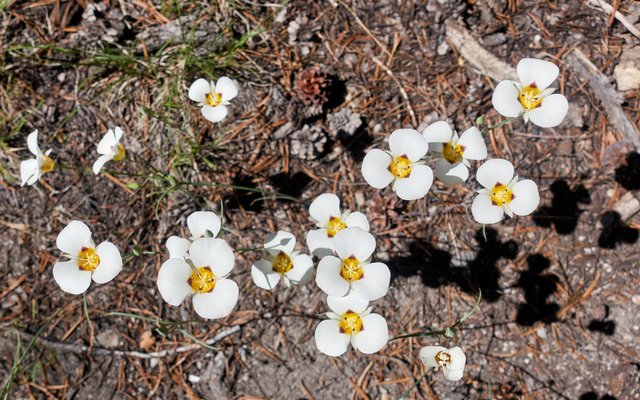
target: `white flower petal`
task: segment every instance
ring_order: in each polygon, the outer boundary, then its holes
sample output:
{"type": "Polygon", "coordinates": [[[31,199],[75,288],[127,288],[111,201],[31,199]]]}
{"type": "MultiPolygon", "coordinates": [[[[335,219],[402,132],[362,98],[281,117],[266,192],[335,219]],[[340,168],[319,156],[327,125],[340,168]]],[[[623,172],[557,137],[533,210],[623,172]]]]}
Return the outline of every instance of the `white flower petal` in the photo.
{"type": "Polygon", "coordinates": [[[559,73],[559,67],[550,62],[543,60],[528,58],[520,60],[517,66],[517,74],[521,84],[524,86],[528,86],[535,82],[536,87],[542,90],[546,89],[557,77],[559,73]]]}
{"type": "Polygon", "coordinates": [[[205,79],[201,78],[193,82],[190,87],[188,93],[188,97],[192,100],[201,103],[205,102],[206,95],[212,91],[211,84],[205,79]]]}
{"type": "MultiPolygon", "coordinates": [[[[466,356],[460,347],[456,346],[447,350],[447,352],[451,357],[451,362],[446,369],[455,370],[459,370],[461,374],[466,364],[466,356]]],[[[461,379],[457,378],[453,380],[461,379]]],[[[445,374],[446,377],[446,371],[445,374]]]]}
{"type": "Polygon", "coordinates": [[[442,351],[447,352],[447,348],[440,346],[426,346],[421,349],[419,355],[420,358],[425,365],[425,366],[429,368],[433,368],[438,367],[438,363],[436,361],[435,357],[438,353],[442,351]]]}
{"type": "Polygon", "coordinates": [[[78,256],[83,247],[90,248],[95,247],[93,240],[91,238],[91,232],[87,225],[80,221],[72,220],[58,235],[56,241],[57,247],[66,254],[70,255],[74,257],[78,256]]]}
{"type": "Polygon", "coordinates": [[[98,267],[93,272],[92,278],[96,283],[103,284],[112,280],[119,274],[122,269],[123,262],[118,248],[111,242],[104,241],[100,244],[95,249],[100,261],[98,267]]]}
{"type": "Polygon", "coordinates": [[[38,130],[36,129],[28,135],[27,140],[27,145],[29,150],[33,155],[38,156],[42,154],[42,153],[39,148],[38,141],[38,130]]]}
{"type": "Polygon", "coordinates": [[[333,238],[329,237],[326,229],[322,228],[320,229],[312,230],[308,232],[306,237],[307,245],[310,251],[315,255],[319,257],[323,257],[332,254],[334,250],[333,242],[333,238]]]}
{"type": "Polygon", "coordinates": [[[496,206],[492,201],[490,195],[482,193],[479,193],[475,198],[472,204],[471,209],[473,218],[479,223],[484,224],[493,224],[502,220],[504,215],[504,211],[502,207],[496,206]]]}
{"type": "Polygon", "coordinates": [[[463,147],[463,158],[469,160],[484,160],[487,156],[487,147],[481,133],[477,127],[472,127],[465,131],[460,138],[457,144],[463,147]]]}
{"type": "Polygon", "coordinates": [[[94,174],[99,174],[104,165],[109,161],[110,161],[114,158],[114,154],[104,154],[106,155],[101,155],[94,163],[92,167],[94,174]]]}
{"type": "Polygon", "coordinates": [[[308,282],[312,279],[314,270],[313,267],[313,262],[310,256],[305,254],[300,254],[292,259],[293,268],[285,274],[288,279],[297,284],[304,284],[308,282]]]}
{"type": "Polygon", "coordinates": [[[532,110],[527,113],[532,123],[543,128],[549,128],[557,126],[562,122],[568,111],[568,107],[569,107],[567,99],[561,94],[554,94],[544,97],[540,106],[532,110]]]}
{"type": "Polygon", "coordinates": [[[264,246],[267,251],[272,255],[276,255],[282,252],[288,255],[291,255],[295,248],[296,242],[295,236],[292,233],[284,231],[279,231],[276,233],[268,236],[265,240],[264,246]]]}
{"type": "Polygon", "coordinates": [[[356,338],[355,342],[358,350],[365,354],[372,354],[383,348],[387,343],[389,338],[387,322],[382,316],[373,313],[362,318],[363,324],[363,328],[360,332],[356,334],[356,338]]]}
{"type": "Polygon", "coordinates": [[[358,227],[353,227],[341,230],[334,236],[334,245],[336,252],[340,259],[346,259],[353,256],[360,262],[363,262],[371,257],[376,247],[376,242],[374,236],[370,233],[358,227]]]}
{"type": "Polygon", "coordinates": [[[201,108],[201,112],[204,117],[211,122],[215,123],[222,121],[226,117],[228,113],[228,108],[224,105],[221,104],[214,107],[206,105],[201,108]]]}
{"type": "Polygon", "coordinates": [[[504,185],[508,185],[514,176],[514,167],[509,161],[502,159],[490,159],[481,165],[476,172],[476,179],[484,188],[493,189],[497,182],[504,185]]]}
{"type": "Polygon", "coordinates": [[[469,175],[468,168],[461,162],[454,164],[449,163],[446,159],[439,159],[436,163],[434,173],[436,178],[437,178],[445,184],[452,186],[460,184],[466,181],[469,175]]]}
{"type": "Polygon", "coordinates": [[[192,273],[191,267],[183,260],[172,258],[163,263],[158,273],[157,282],[158,289],[163,299],[170,305],[177,306],[181,304],[187,296],[194,293],[194,291],[189,284],[188,281],[192,273]]]}
{"type": "Polygon", "coordinates": [[[102,155],[110,154],[114,154],[112,148],[118,144],[118,139],[115,134],[113,130],[109,129],[107,133],[102,137],[97,146],[97,152],[102,155]]]}
{"type": "Polygon", "coordinates": [[[346,296],[327,296],[327,303],[330,309],[335,313],[340,316],[346,312],[351,311],[360,314],[364,312],[367,308],[369,303],[367,300],[360,297],[351,292],[346,296]]]}
{"type": "Polygon", "coordinates": [[[315,198],[309,208],[309,214],[314,220],[324,225],[328,224],[329,220],[336,217],[341,217],[340,200],[335,194],[329,193],[324,193],[315,198]]]}
{"type": "Polygon", "coordinates": [[[114,129],[114,133],[116,142],[119,142],[123,135],[123,132],[121,128],[117,126],[114,129]]]}
{"type": "Polygon", "coordinates": [[[463,375],[464,371],[464,369],[459,369],[455,370],[450,368],[443,368],[443,372],[445,377],[447,380],[456,381],[461,379],[463,375]]]}
{"type": "Polygon", "coordinates": [[[80,269],[75,259],[63,262],[57,262],[53,268],[53,278],[63,291],[75,295],[83,293],[89,288],[91,281],[91,271],[84,270],[80,269]]]}
{"type": "Polygon", "coordinates": [[[214,212],[208,211],[198,211],[191,214],[187,219],[187,224],[193,240],[204,237],[207,230],[210,231],[215,238],[221,229],[221,220],[214,212]]]}
{"type": "Polygon", "coordinates": [[[539,192],[536,183],[531,180],[526,179],[518,182],[511,188],[514,197],[509,204],[509,207],[514,214],[521,216],[529,215],[537,208],[540,202],[539,192]]]}
{"type": "Polygon", "coordinates": [[[326,355],[334,357],[340,356],[347,351],[350,340],[350,336],[340,332],[339,324],[338,321],[332,320],[325,320],[320,322],[316,328],[314,336],[315,338],[316,345],[319,351],[326,355]]]}
{"type": "Polygon", "coordinates": [[[358,227],[366,231],[370,231],[370,226],[365,214],[356,211],[349,214],[349,215],[344,222],[349,227],[358,227]]]}
{"type": "Polygon", "coordinates": [[[170,258],[184,259],[188,255],[188,251],[192,241],[176,236],[172,236],[167,239],[166,245],[170,258]]]}
{"type": "Polygon", "coordinates": [[[223,102],[227,102],[231,100],[236,97],[238,93],[238,89],[235,83],[230,78],[226,77],[221,77],[217,82],[215,88],[215,92],[220,94],[223,102]]]}
{"type": "Polygon", "coordinates": [[[343,296],[348,293],[350,286],[349,282],[340,275],[341,264],[341,260],[333,256],[327,256],[321,259],[317,269],[315,281],[318,287],[330,296],[343,296]]]}
{"type": "Polygon", "coordinates": [[[362,162],[361,171],[366,182],[371,186],[378,189],[384,188],[392,182],[394,178],[393,174],[388,170],[392,160],[391,156],[387,153],[379,149],[373,149],[366,154],[362,162]]]}
{"type": "Polygon", "coordinates": [[[453,133],[452,129],[449,124],[445,121],[438,121],[431,124],[423,131],[423,135],[429,144],[429,150],[433,150],[431,143],[447,143],[451,140],[453,133]]]}
{"type": "Polygon", "coordinates": [[[413,165],[409,176],[405,178],[399,178],[394,181],[393,189],[400,198],[404,200],[415,200],[424,197],[429,191],[433,182],[433,172],[430,167],[423,165],[413,165]]]}
{"type": "Polygon", "coordinates": [[[272,290],[275,288],[281,277],[279,273],[273,271],[272,263],[264,259],[260,259],[253,264],[251,268],[251,275],[254,282],[257,286],[263,289],[268,290],[272,290]]]}
{"type": "Polygon", "coordinates": [[[189,250],[189,257],[197,268],[209,266],[216,277],[226,276],[231,270],[235,261],[233,251],[226,241],[216,238],[200,238],[191,243],[189,250]]]}
{"type": "Polygon", "coordinates": [[[210,293],[195,293],[192,299],[194,310],[201,317],[207,319],[214,319],[226,317],[232,312],[238,301],[239,289],[237,284],[233,280],[227,279],[216,280],[215,288],[210,293]]]}
{"type": "Polygon", "coordinates": [[[492,96],[492,104],[498,113],[506,117],[516,117],[520,115],[524,112],[524,108],[518,99],[519,95],[519,90],[515,82],[507,80],[500,82],[496,87],[492,96]]]}
{"type": "Polygon", "coordinates": [[[389,136],[389,145],[391,152],[395,157],[405,155],[410,161],[415,162],[419,160],[427,153],[429,146],[424,136],[414,129],[398,129],[389,136]]]}
{"type": "Polygon", "coordinates": [[[390,283],[390,270],[384,263],[378,262],[363,265],[363,274],[362,278],[356,281],[352,282],[351,287],[355,296],[371,301],[379,299],[386,295],[388,291],[390,283]]]}
{"type": "Polygon", "coordinates": [[[39,180],[40,176],[40,171],[38,161],[37,159],[29,159],[27,160],[21,161],[20,165],[21,185],[24,186],[25,184],[30,185],[34,184],[39,180]]]}

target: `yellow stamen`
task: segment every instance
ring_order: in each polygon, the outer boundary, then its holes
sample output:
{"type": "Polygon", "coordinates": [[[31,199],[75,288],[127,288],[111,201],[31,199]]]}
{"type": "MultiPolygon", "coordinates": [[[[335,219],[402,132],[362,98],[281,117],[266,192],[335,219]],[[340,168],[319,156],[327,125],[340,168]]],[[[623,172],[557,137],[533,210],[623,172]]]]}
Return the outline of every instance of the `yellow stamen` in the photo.
{"type": "Polygon", "coordinates": [[[40,171],[42,174],[47,173],[53,170],[55,166],[55,163],[52,158],[46,155],[42,155],[43,163],[40,168],[40,171]]]}
{"type": "Polygon", "coordinates": [[[405,178],[409,176],[411,172],[411,162],[405,155],[401,155],[394,158],[389,166],[389,170],[395,177],[400,178],[405,178]]]}
{"type": "Polygon", "coordinates": [[[216,283],[215,280],[215,275],[212,271],[210,267],[207,266],[196,269],[190,276],[187,282],[192,288],[195,292],[200,293],[206,293],[211,292],[214,288],[216,283]]]}
{"type": "Polygon", "coordinates": [[[360,332],[363,328],[363,323],[362,319],[359,314],[351,311],[348,311],[341,315],[341,318],[339,322],[340,332],[346,334],[351,335],[360,332]]]}
{"type": "Polygon", "coordinates": [[[362,278],[364,273],[359,261],[355,257],[351,257],[346,259],[342,261],[342,263],[340,271],[340,275],[345,279],[351,282],[356,281],[362,278]]]}
{"type": "Polygon", "coordinates": [[[100,259],[94,248],[83,247],[78,255],[77,262],[78,265],[81,270],[89,271],[93,271],[97,268],[100,263],[100,259]]]}
{"type": "Polygon", "coordinates": [[[347,226],[342,220],[341,218],[337,217],[331,217],[329,220],[327,228],[327,233],[329,237],[333,237],[340,231],[346,228],[347,226]]]}
{"type": "Polygon", "coordinates": [[[454,164],[461,161],[463,158],[464,149],[461,145],[457,144],[453,147],[450,142],[444,144],[443,149],[443,156],[449,163],[454,164]]]}
{"type": "Polygon", "coordinates": [[[121,144],[117,144],[117,153],[114,155],[113,160],[116,161],[120,161],[124,159],[125,157],[125,149],[123,145],[121,144]]]}
{"type": "Polygon", "coordinates": [[[291,270],[293,266],[293,264],[289,256],[283,252],[280,252],[274,259],[272,262],[272,270],[278,273],[283,274],[291,270]]]}
{"type": "Polygon", "coordinates": [[[205,102],[206,104],[211,106],[214,107],[222,103],[222,95],[219,93],[211,93],[211,92],[206,95],[205,102]]]}
{"type": "Polygon", "coordinates": [[[498,206],[503,206],[511,202],[515,197],[510,189],[505,185],[498,182],[491,191],[491,199],[493,203],[498,206]]]}
{"type": "Polygon", "coordinates": [[[436,354],[435,359],[436,363],[440,366],[441,366],[445,367],[449,365],[451,361],[451,357],[449,353],[442,351],[441,351],[436,354]]]}
{"type": "Polygon", "coordinates": [[[536,108],[540,105],[543,97],[539,96],[542,91],[537,87],[535,83],[532,83],[521,90],[518,98],[522,106],[527,110],[531,110],[536,108]]]}

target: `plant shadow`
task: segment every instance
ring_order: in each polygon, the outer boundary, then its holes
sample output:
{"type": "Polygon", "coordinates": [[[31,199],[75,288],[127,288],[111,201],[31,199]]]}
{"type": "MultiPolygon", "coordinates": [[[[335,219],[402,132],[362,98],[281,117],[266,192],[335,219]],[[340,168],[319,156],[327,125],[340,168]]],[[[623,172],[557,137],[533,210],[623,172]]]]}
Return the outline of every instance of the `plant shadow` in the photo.
{"type": "Polygon", "coordinates": [[[582,184],[578,185],[575,189],[571,189],[566,180],[556,180],[551,184],[550,189],[553,195],[551,205],[540,207],[532,216],[534,222],[539,226],[549,228],[553,227],[558,234],[567,235],[572,233],[576,228],[579,217],[583,211],[579,209],[579,204],[590,204],[591,200],[588,192],[582,184]]]}
{"type": "Polygon", "coordinates": [[[540,321],[545,323],[549,323],[557,321],[557,314],[560,308],[558,304],[548,302],[548,298],[557,291],[560,281],[559,277],[546,271],[551,265],[550,260],[540,254],[532,254],[527,257],[528,270],[521,273],[520,277],[516,285],[524,290],[526,302],[519,305],[516,320],[519,325],[527,326],[531,326],[540,321]]]}
{"type": "Polygon", "coordinates": [[[630,152],[627,156],[624,164],[615,169],[615,181],[628,190],[636,190],[640,189],[640,154],[635,152],[630,152]]]}
{"type": "Polygon", "coordinates": [[[638,229],[632,228],[622,221],[619,213],[615,211],[607,211],[601,215],[600,221],[602,225],[602,230],[598,240],[598,246],[607,249],[614,249],[619,244],[633,244],[638,240],[639,234],[638,229]]]}

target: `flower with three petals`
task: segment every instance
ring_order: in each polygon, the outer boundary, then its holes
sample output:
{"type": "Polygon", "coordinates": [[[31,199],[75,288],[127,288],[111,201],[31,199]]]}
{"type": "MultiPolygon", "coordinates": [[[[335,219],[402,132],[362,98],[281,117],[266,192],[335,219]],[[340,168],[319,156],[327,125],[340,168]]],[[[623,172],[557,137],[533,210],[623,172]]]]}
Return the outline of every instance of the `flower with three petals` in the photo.
{"type": "Polygon", "coordinates": [[[120,143],[123,133],[121,127],[115,127],[114,131],[110,129],[100,141],[97,146],[97,152],[101,155],[94,163],[92,167],[94,174],[98,174],[106,163],[111,160],[118,161],[122,161],[125,156],[125,147],[120,143]]]}
{"type": "Polygon", "coordinates": [[[226,77],[221,77],[215,84],[202,78],[196,80],[189,88],[188,96],[191,100],[196,101],[201,108],[202,115],[208,120],[215,123],[223,120],[228,114],[228,106],[231,100],[237,96],[238,92],[238,88],[232,79],[226,77]]]}
{"type": "Polygon", "coordinates": [[[420,350],[420,357],[427,368],[442,368],[445,378],[448,380],[456,381],[462,378],[466,361],[466,356],[460,347],[447,348],[440,346],[426,346],[420,350]]]}
{"type": "Polygon", "coordinates": [[[288,288],[292,283],[297,284],[303,284],[309,281],[313,275],[313,262],[310,256],[299,252],[295,250],[296,240],[293,234],[283,231],[279,231],[275,234],[270,236],[265,240],[264,247],[268,253],[266,257],[255,262],[251,268],[251,274],[254,282],[258,287],[268,290],[273,290],[282,278],[288,288]]]}
{"type": "Polygon", "coordinates": [[[38,131],[37,129],[27,136],[27,144],[29,151],[36,157],[32,159],[22,161],[20,165],[21,185],[33,185],[39,180],[42,175],[53,170],[55,166],[53,159],[49,156],[51,149],[43,153],[40,149],[38,143],[38,131]]]}

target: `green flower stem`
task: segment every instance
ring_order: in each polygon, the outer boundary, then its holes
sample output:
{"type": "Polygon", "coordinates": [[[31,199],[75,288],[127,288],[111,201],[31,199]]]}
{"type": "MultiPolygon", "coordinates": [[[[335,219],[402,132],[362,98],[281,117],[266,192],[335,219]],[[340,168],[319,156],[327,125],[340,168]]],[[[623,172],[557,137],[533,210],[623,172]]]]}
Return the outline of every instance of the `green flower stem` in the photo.
{"type": "Polygon", "coordinates": [[[495,125],[490,127],[486,127],[485,129],[481,131],[482,136],[483,135],[497,128],[510,123],[516,119],[520,117],[519,116],[517,117],[511,117],[506,119],[495,125]]]}

